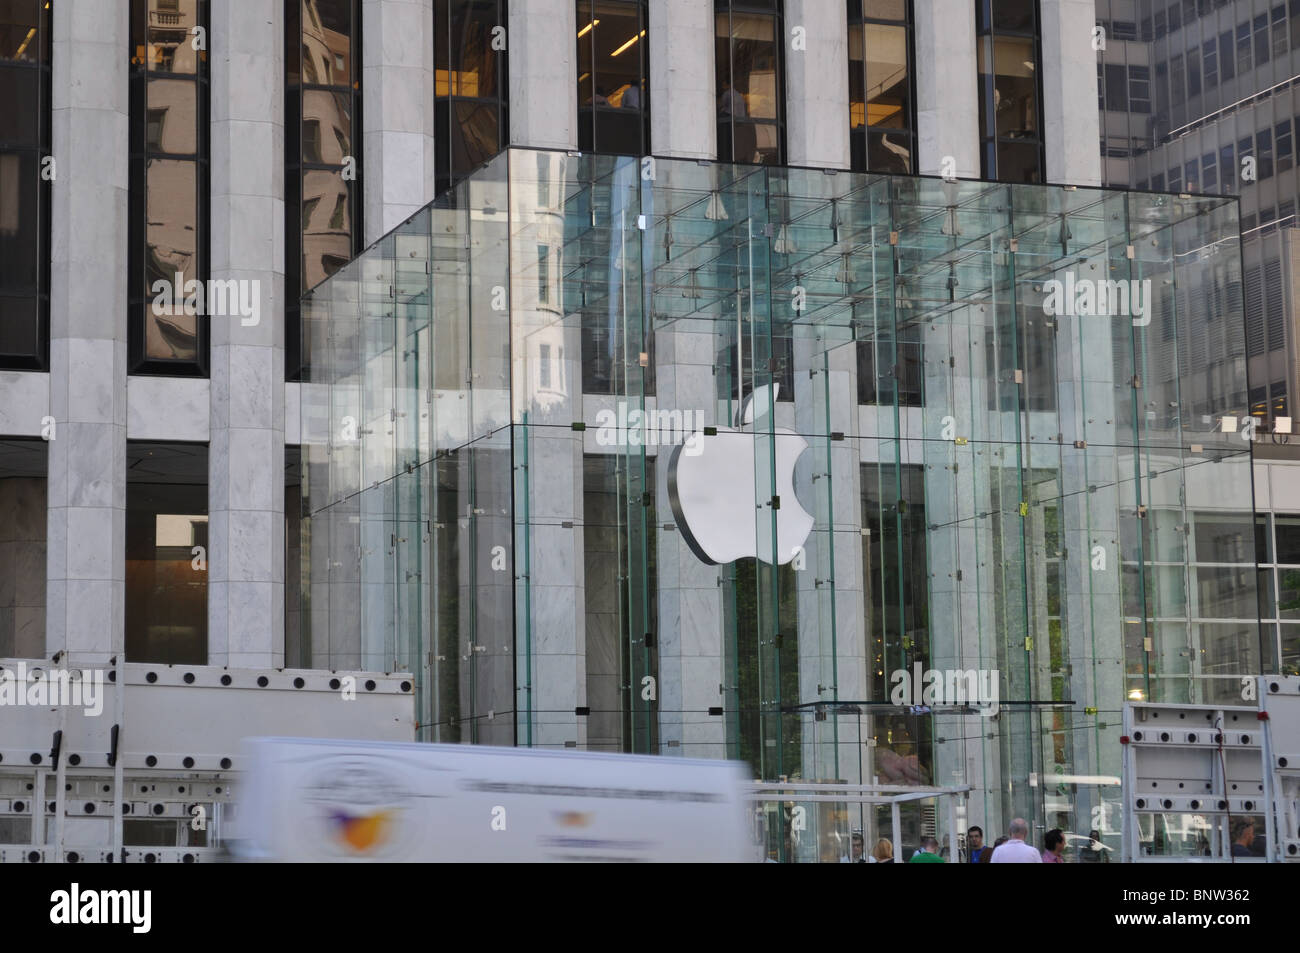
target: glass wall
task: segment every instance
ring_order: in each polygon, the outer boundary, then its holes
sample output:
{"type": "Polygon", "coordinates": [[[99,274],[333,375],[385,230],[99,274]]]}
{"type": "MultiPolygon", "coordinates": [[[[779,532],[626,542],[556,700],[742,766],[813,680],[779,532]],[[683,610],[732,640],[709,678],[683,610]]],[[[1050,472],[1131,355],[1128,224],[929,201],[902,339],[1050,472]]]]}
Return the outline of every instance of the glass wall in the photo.
{"type": "Polygon", "coordinates": [[[207,578],[208,516],[208,448],[205,444],[127,442],[126,572],[126,656],[129,661],[174,664],[206,664],[208,659],[207,578]]]}
{"type": "Polygon", "coordinates": [[[311,595],[303,620],[315,664],[415,672],[423,739],[739,758],[760,778],[972,785],[961,822],[999,830],[1016,814],[1085,835],[1120,790],[1119,718],[1125,699],[1216,703],[1240,691],[1241,678],[1273,664],[1258,627],[1250,442],[1242,439],[1244,355],[1228,346],[1243,326],[1236,200],[659,160],[654,179],[642,179],[637,158],[509,149],[304,298],[313,351],[325,356],[303,388],[304,539],[311,595]],[[584,330],[599,324],[619,343],[619,375],[588,390],[584,330]]]}
{"type": "Polygon", "coordinates": [[[286,0],[285,250],[286,312],[286,377],[297,380],[312,357],[300,350],[302,339],[297,297],[344,266],[362,248],[361,197],[361,123],[360,0],[286,0]]]}
{"type": "Polygon", "coordinates": [[[915,172],[915,87],[911,0],[851,0],[848,4],[849,96],[851,136],[851,168],[855,171],[869,171],[909,174],[915,172]]]}
{"type": "Polygon", "coordinates": [[[207,4],[206,0],[134,0],[131,9],[132,46],[130,120],[131,141],[129,342],[132,373],[206,374],[208,358],[207,317],[194,313],[193,299],[187,309],[187,283],[207,281],[209,232],[207,4]]]}
{"type": "Polygon", "coordinates": [[[53,178],[43,164],[51,151],[51,114],[50,69],[51,57],[50,4],[41,0],[13,0],[0,6],[0,367],[40,370],[47,366],[49,341],[50,192],[53,178]]]}
{"type": "Polygon", "coordinates": [[[441,193],[494,157],[509,140],[508,101],[507,0],[434,0],[434,23],[436,192],[441,193]]]}
{"type": "Polygon", "coordinates": [[[724,162],[778,164],[784,161],[785,140],[782,6],[780,0],[716,0],[715,59],[718,124],[717,140],[719,160],[724,162]]]}
{"type": "Polygon", "coordinates": [[[1041,60],[1036,0],[976,0],[977,66],[980,84],[981,178],[1013,182],[1043,182],[1045,163],[1042,135],[1041,60]]]}
{"type": "Polygon", "coordinates": [[[650,153],[649,134],[648,1],[641,0],[576,0],[579,149],[590,152],[644,155],[650,153]]]}

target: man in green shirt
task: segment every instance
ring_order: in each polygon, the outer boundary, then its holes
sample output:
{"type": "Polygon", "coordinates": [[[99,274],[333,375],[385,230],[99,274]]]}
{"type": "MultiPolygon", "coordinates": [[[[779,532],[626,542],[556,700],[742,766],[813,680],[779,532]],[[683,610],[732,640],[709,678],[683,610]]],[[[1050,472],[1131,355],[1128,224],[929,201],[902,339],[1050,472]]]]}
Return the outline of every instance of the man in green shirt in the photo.
{"type": "Polygon", "coordinates": [[[937,839],[931,835],[921,838],[921,846],[910,858],[909,863],[945,863],[944,859],[939,854],[939,845],[937,839]]]}

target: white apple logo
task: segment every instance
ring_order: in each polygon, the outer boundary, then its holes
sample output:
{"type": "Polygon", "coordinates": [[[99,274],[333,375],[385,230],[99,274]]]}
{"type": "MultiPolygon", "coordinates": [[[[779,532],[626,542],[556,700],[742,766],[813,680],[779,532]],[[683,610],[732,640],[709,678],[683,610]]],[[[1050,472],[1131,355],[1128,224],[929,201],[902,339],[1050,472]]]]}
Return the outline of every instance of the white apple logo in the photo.
{"type": "MultiPolygon", "coordinates": [[[[768,482],[768,474],[758,474],[755,432],[718,426],[716,437],[697,432],[685,443],[674,448],[669,465],[669,496],[675,519],[689,547],[702,562],[712,565],[752,556],[769,563],[773,549],[771,512],[758,510],[757,486],[768,482]],[[698,449],[695,455],[681,453],[687,443],[698,449]]],[[[775,458],[775,493],[781,501],[776,516],[776,562],[782,566],[799,554],[814,524],[814,517],[803,508],[795,495],[793,481],[795,464],[808,445],[800,435],[783,428],[775,428],[771,437],[775,458]]],[[[738,429],[750,424],[757,417],[769,412],[780,385],[755,389],[737,416],[738,429]]]]}

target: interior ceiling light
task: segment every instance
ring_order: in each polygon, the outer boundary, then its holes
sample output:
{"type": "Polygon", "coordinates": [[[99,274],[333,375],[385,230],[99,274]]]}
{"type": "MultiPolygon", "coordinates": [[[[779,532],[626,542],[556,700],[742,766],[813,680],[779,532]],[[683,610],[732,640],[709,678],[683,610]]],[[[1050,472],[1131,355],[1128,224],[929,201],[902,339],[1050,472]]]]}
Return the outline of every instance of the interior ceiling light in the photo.
{"type": "Polygon", "coordinates": [[[635,35],[621,46],[611,53],[611,57],[618,56],[637,42],[640,37],[645,36],[646,31],[642,30],[639,35],[635,35]]]}
{"type": "Polygon", "coordinates": [[[599,24],[600,20],[595,18],[579,31],[577,35],[579,39],[592,30],[594,26],[599,24]]]}

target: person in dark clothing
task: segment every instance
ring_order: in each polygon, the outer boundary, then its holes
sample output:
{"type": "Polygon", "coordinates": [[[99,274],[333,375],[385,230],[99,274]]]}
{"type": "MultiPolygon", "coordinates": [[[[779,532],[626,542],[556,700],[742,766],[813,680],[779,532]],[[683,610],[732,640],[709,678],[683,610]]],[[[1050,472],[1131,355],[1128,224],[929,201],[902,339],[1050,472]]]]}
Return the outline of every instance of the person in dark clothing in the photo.
{"type": "Polygon", "coordinates": [[[973,825],[967,832],[968,863],[980,863],[985,861],[984,853],[991,855],[992,847],[986,846],[983,841],[983,832],[981,828],[973,825]]]}
{"type": "Polygon", "coordinates": [[[1235,857],[1250,857],[1255,855],[1251,848],[1255,835],[1254,821],[1247,818],[1234,821],[1233,839],[1231,855],[1235,857]]]}

